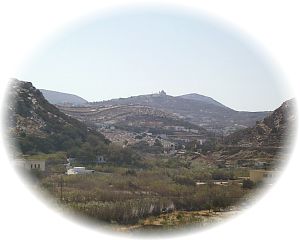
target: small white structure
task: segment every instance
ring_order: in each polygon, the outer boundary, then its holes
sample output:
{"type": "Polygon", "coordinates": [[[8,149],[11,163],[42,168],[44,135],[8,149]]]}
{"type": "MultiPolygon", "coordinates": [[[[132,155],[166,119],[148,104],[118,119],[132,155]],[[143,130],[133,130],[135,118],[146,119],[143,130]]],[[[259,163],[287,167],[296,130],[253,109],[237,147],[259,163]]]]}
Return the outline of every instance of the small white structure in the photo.
{"type": "Polygon", "coordinates": [[[185,154],[186,152],[186,150],[182,150],[177,152],[179,154],[185,154]]]}
{"type": "Polygon", "coordinates": [[[30,160],[20,159],[16,159],[15,161],[14,159],[14,164],[16,167],[20,167],[29,170],[36,170],[45,171],[45,160],[30,160]]]}
{"type": "Polygon", "coordinates": [[[161,142],[162,145],[164,149],[175,149],[175,144],[172,142],[162,139],[161,142]]]}
{"type": "Polygon", "coordinates": [[[199,132],[199,130],[195,129],[189,129],[189,132],[198,134],[199,132]]]}
{"type": "Polygon", "coordinates": [[[105,156],[99,155],[97,155],[96,158],[96,163],[106,163],[106,161],[104,157],[105,156]]]}
{"type": "Polygon", "coordinates": [[[266,162],[265,162],[258,161],[254,163],[254,166],[257,168],[266,168],[269,164],[266,162]]]}
{"type": "Polygon", "coordinates": [[[73,158],[69,157],[68,159],[67,157],[67,162],[71,164],[75,162],[76,158],[73,158]]]}
{"type": "Polygon", "coordinates": [[[75,167],[68,169],[66,173],[68,175],[84,174],[89,174],[94,173],[94,170],[86,170],[85,167],[75,167]]]}
{"type": "Polygon", "coordinates": [[[187,129],[183,126],[174,126],[174,129],[177,131],[188,131],[188,129],[187,129]]]}

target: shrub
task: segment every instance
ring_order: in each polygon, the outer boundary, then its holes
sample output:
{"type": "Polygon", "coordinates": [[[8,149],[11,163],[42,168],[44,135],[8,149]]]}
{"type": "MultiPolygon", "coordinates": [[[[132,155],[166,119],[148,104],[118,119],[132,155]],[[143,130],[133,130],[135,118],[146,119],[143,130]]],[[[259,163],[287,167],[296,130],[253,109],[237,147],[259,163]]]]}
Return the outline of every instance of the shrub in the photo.
{"type": "Polygon", "coordinates": [[[255,185],[254,182],[249,179],[244,179],[243,182],[242,188],[247,189],[252,189],[254,186],[255,185]]]}
{"type": "Polygon", "coordinates": [[[173,180],[177,183],[183,185],[189,185],[194,186],[196,185],[195,181],[191,178],[187,176],[175,176],[173,180]]]}

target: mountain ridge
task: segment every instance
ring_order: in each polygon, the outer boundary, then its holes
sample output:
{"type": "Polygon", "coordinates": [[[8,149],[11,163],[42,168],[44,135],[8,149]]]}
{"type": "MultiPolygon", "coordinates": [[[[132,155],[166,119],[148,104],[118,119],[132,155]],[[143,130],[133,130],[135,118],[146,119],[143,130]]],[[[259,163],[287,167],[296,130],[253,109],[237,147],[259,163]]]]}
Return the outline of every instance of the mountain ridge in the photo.
{"type": "Polygon", "coordinates": [[[188,99],[192,100],[205,102],[214,104],[221,107],[225,107],[230,108],[212,98],[207,96],[196,93],[188,93],[190,94],[186,94],[178,96],[176,97],[181,98],[188,99]]]}
{"type": "Polygon", "coordinates": [[[88,102],[82,98],[73,94],[67,94],[59,92],[41,89],[41,91],[46,99],[56,105],[63,111],[63,106],[72,106],[76,107],[83,106],[87,106],[96,109],[100,107],[111,106],[141,106],[153,108],[174,115],[183,120],[207,129],[209,131],[214,132],[220,135],[227,135],[239,129],[243,129],[252,126],[255,122],[264,118],[271,112],[267,111],[250,112],[246,111],[237,111],[230,108],[210,97],[194,93],[177,96],[170,96],[163,90],[158,93],[140,95],[123,98],[118,98],[94,102],[88,102]],[[60,96],[64,98],[53,100],[53,96],[60,96]],[[75,95],[76,101],[72,100],[75,95]],[[71,97],[71,99],[66,97],[71,97]]]}
{"type": "Polygon", "coordinates": [[[88,103],[88,101],[77,95],[73,94],[56,91],[43,89],[39,89],[47,100],[52,104],[61,105],[67,104],[80,105],[88,103]]]}
{"type": "Polygon", "coordinates": [[[236,130],[252,126],[256,121],[264,118],[270,112],[256,112],[236,111],[225,106],[209,102],[182,98],[180,97],[174,97],[166,94],[156,93],[158,94],[153,94],[134,96],[127,98],[122,98],[89,103],[89,106],[97,108],[97,107],[118,106],[131,106],[135,105],[140,106],[145,106],[155,108],[159,110],[174,114],[183,120],[188,121],[192,123],[205,128],[210,131],[213,131],[219,134],[227,134],[236,130]]]}

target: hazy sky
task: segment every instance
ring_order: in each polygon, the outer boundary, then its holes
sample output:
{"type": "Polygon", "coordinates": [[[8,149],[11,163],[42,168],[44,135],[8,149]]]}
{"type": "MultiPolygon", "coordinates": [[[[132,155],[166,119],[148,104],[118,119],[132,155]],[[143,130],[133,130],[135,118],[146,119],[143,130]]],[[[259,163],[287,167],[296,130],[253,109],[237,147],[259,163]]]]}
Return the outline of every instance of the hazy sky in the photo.
{"type": "Polygon", "coordinates": [[[114,14],[96,17],[89,22],[84,22],[59,34],[42,49],[39,49],[17,74],[18,79],[32,82],[37,88],[41,88],[76,94],[90,101],[94,101],[152,93],[162,90],[173,96],[190,93],[197,93],[211,97],[233,109],[253,111],[275,109],[284,101],[291,97],[284,89],[284,83],[270,64],[246,38],[218,24],[200,16],[192,16],[186,13],[171,12],[157,9],[137,9],[130,11],[118,12],[114,14]]]}

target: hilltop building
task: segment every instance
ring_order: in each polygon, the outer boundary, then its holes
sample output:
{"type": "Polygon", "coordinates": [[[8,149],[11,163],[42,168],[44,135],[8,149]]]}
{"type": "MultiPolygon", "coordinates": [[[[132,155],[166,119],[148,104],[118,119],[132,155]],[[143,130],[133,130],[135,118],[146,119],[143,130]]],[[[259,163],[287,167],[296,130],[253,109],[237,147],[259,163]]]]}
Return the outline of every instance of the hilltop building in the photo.
{"type": "Polygon", "coordinates": [[[162,91],[159,91],[159,95],[167,95],[165,91],[164,90],[160,90],[162,91]]]}

